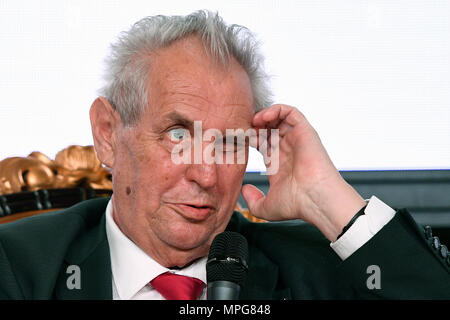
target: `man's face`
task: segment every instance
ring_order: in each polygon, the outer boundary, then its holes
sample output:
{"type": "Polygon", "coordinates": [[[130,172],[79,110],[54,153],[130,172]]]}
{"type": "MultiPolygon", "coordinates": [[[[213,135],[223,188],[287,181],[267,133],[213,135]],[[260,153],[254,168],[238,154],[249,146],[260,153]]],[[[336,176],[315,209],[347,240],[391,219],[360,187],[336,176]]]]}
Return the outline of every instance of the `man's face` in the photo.
{"type": "MultiPolygon", "coordinates": [[[[161,264],[167,266],[180,266],[207,254],[214,236],[225,229],[238,198],[247,160],[247,152],[245,158],[245,164],[193,164],[175,164],[170,152],[187,131],[193,137],[194,121],[201,121],[203,132],[211,128],[218,129],[225,138],[226,129],[250,128],[253,115],[253,100],[249,77],[243,69],[235,60],[228,69],[217,66],[206,54],[200,41],[195,36],[178,42],[153,54],[149,83],[148,106],[137,125],[130,128],[120,126],[116,131],[113,172],[114,197],[114,218],[120,229],[143,250],[161,264]]],[[[203,150],[211,142],[202,142],[203,150]]]]}

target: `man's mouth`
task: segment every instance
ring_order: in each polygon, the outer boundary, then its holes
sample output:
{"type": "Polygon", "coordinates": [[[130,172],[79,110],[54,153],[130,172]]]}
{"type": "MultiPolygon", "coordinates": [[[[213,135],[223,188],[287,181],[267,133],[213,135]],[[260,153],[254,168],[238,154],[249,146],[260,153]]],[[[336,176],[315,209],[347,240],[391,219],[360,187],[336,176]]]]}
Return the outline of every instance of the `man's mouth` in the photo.
{"type": "Polygon", "coordinates": [[[171,203],[170,205],[181,215],[188,220],[194,221],[198,222],[206,219],[215,209],[213,206],[207,204],[183,203],[171,203]]]}

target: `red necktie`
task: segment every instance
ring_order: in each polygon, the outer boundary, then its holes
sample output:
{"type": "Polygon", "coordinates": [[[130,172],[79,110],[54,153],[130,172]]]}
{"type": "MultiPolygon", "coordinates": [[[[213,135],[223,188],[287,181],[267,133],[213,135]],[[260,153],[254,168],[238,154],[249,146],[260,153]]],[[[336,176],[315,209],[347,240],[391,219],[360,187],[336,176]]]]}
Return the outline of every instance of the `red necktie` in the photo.
{"type": "Polygon", "coordinates": [[[197,300],[200,296],[203,291],[204,283],[199,279],[181,275],[174,274],[169,272],[167,272],[158,276],[151,281],[150,282],[153,287],[167,300],[197,300]]]}

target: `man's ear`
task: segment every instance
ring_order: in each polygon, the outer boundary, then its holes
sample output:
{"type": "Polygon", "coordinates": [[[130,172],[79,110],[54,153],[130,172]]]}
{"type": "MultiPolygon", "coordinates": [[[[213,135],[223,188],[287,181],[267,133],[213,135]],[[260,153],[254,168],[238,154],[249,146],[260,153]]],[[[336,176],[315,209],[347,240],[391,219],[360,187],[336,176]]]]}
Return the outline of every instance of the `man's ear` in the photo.
{"type": "Polygon", "coordinates": [[[100,161],[109,168],[113,168],[115,156],[116,138],[116,129],[121,122],[120,116],[105,97],[98,97],[93,103],[90,109],[90,118],[95,150],[100,161]]]}

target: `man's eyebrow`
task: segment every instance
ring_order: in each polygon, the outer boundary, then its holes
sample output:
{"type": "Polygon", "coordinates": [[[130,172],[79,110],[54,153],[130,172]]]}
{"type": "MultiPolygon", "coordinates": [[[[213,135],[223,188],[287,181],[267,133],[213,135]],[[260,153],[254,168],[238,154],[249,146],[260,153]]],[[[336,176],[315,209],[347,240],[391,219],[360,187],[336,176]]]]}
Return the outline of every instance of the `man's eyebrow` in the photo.
{"type": "Polygon", "coordinates": [[[172,122],[178,124],[180,124],[186,127],[193,127],[194,123],[194,122],[186,118],[186,117],[175,111],[173,112],[171,112],[165,115],[163,115],[162,120],[164,122],[172,122]]]}

